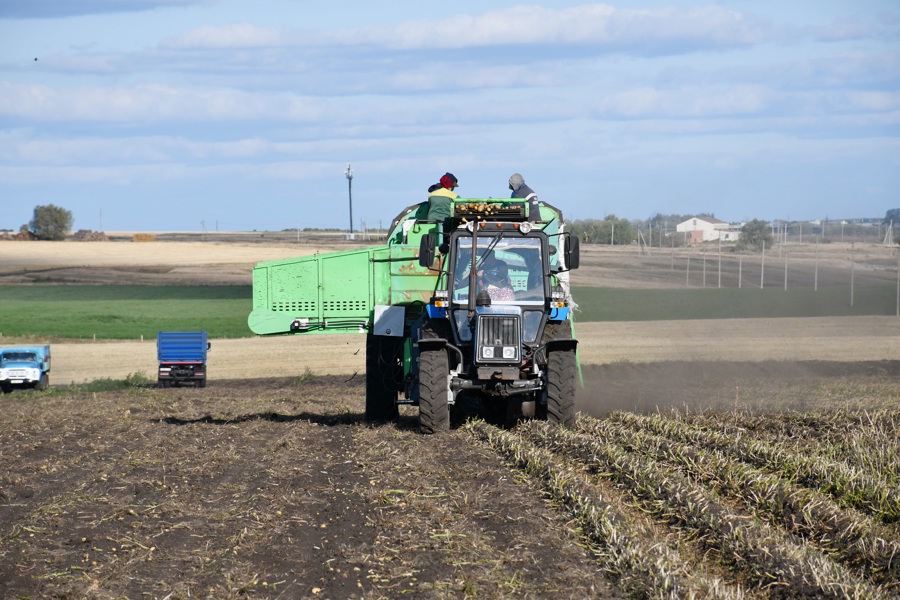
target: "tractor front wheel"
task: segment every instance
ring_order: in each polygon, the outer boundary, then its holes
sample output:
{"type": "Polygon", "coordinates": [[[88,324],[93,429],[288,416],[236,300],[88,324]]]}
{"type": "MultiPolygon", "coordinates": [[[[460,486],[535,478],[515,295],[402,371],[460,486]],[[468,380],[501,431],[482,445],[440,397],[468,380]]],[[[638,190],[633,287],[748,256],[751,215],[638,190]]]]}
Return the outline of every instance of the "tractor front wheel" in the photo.
{"type": "Polygon", "coordinates": [[[430,434],[448,430],[450,425],[448,376],[449,370],[449,363],[447,351],[443,348],[421,351],[419,357],[419,389],[420,393],[419,416],[420,429],[423,433],[430,434]]]}
{"type": "Polygon", "coordinates": [[[556,350],[548,352],[547,375],[547,418],[549,422],[558,424],[567,427],[573,427],[575,422],[575,405],[577,368],[574,348],[565,350],[556,350]]]}

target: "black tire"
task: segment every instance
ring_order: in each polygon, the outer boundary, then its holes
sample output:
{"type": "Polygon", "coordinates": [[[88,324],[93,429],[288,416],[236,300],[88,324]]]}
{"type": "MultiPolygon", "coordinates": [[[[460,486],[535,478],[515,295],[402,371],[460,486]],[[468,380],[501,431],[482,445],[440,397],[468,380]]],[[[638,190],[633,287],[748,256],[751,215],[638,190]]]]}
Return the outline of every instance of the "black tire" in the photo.
{"type": "Polygon", "coordinates": [[[46,390],[49,386],[49,374],[43,373],[40,380],[36,386],[37,391],[41,391],[46,390]]]}
{"type": "Polygon", "coordinates": [[[403,339],[398,337],[377,336],[369,334],[366,341],[366,390],[365,417],[366,422],[379,423],[396,420],[399,415],[397,401],[399,388],[402,384],[402,367],[400,363],[403,339]]]}
{"type": "Polygon", "coordinates": [[[1,389],[3,394],[8,394],[12,392],[12,387],[10,384],[4,383],[5,384],[0,384],[0,391],[1,389]]]}
{"type": "Polygon", "coordinates": [[[163,388],[169,388],[171,383],[170,380],[166,379],[158,379],[158,387],[163,388]]]}
{"type": "Polygon", "coordinates": [[[200,388],[205,388],[207,383],[207,381],[205,377],[203,378],[198,380],[197,383],[197,387],[200,388]]]}
{"type": "Polygon", "coordinates": [[[421,351],[419,357],[419,389],[420,393],[419,416],[420,429],[423,433],[432,434],[449,430],[450,424],[448,377],[449,369],[449,362],[447,352],[444,348],[421,351]]]}
{"type": "Polygon", "coordinates": [[[521,415],[521,400],[512,398],[507,398],[505,402],[505,409],[504,428],[509,429],[514,428],[517,424],[521,415]]]}
{"type": "Polygon", "coordinates": [[[549,422],[554,423],[567,427],[574,427],[575,419],[577,363],[574,348],[565,350],[556,350],[548,352],[547,377],[547,418],[549,422]]]}

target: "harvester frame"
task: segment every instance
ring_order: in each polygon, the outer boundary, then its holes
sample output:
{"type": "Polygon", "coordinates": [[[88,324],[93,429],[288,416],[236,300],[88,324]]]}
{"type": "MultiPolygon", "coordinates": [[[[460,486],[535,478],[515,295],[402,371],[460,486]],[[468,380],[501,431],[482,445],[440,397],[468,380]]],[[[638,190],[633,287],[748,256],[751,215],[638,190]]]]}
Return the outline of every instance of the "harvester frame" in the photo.
{"type": "Polygon", "coordinates": [[[422,204],[407,208],[392,222],[388,245],[259,263],[253,272],[254,308],[248,320],[252,330],[261,334],[301,334],[357,331],[366,334],[366,419],[375,422],[396,419],[401,404],[418,405],[421,430],[432,433],[448,429],[452,412],[463,416],[474,408],[510,424],[522,416],[544,418],[568,426],[574,422],[577,361],[567,271],[579,266],[578,238],[564,231],[561,211],[546,203],[513,199],[458,199],[453,202],[450,219],[441,223],[426,220],[422,204]],[[509,288],[501,298],[496,287],[482,280],[487,264],[501,265],[509,288]]]}

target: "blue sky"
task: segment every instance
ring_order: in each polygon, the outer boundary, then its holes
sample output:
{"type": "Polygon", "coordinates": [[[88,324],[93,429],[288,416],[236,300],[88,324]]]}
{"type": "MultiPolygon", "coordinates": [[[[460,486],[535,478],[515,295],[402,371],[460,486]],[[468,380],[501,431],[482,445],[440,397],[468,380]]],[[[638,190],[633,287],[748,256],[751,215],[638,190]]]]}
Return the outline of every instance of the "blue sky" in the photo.
{"type": "Polygon", "coordinates": [[[0,0],[0,228],[15,229],[29,221],[36,205],[53,203],[73,211],[76,229],[133,230],[265,230],[302,227],[349,227],[346,163],[353,163],[353,227],[387,225],[401,208],[425,199],[427,187],[448,169],[458,177],[463,197],[506,196],[508,175],[519,171],[540,197],[562,208],[568,218],[647,218],[657,213],[713,213],[722,220],[880,217],[900,204],[900,4],[894,0],[775,0],[556,2],[452,2],[327,3],[291,0],[0,0]]]}

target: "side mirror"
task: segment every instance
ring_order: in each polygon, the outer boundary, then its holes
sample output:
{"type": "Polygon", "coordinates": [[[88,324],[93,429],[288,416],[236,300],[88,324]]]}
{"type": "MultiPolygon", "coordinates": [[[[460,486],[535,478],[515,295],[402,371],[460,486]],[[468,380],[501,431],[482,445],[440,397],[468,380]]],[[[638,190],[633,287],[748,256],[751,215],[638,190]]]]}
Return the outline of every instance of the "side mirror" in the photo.
{"type": "Polygon", "coordinates": [[[580,241],[577,235],[568,234],[565,239],[565,253],[564,253],[566,267],[571,270],[578,268],[580,263],[580,241]]]}
{"type": "Polygon", "coordinates": [[[436,243],[436,236],[434,233],[424,234],[420,241],[419,258],[419,266],[426,268],[430,268],[433,264],[435,259],[436,243]]]}

